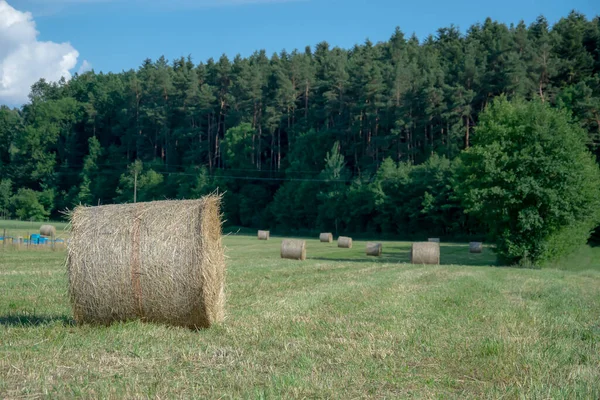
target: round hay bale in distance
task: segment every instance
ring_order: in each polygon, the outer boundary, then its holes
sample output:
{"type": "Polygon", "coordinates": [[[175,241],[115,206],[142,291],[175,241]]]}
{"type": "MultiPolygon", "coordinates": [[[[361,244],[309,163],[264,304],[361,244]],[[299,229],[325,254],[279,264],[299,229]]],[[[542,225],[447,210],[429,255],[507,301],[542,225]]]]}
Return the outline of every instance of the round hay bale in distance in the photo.
{"type": "Polygon", "coordinates": [[[436,243],[440,243],[440,239],[438,238],[430,238],[429,237],[428,242],[436,243]]]}
{"type": "Polygon", "coordinates": [[[206,328],[223,320],[225,299],[224,286],[226,270],[221,227],[220,196],[210,195],[197,200],[167,201],[93,207],[76,207],[71,216],[71,237],[68,241],[67,263],[69,283],[69,292],[75,320],[79,323],[92,323],[108,325],[113,322],[136,319],[195,329],[206,328]]]}
{"type": "Polygon", "coordinates": [[[482,253],[483,249],[483,243],[481,242],[471,242],[469,245],[469,249],[470,253],[482,253]]]}
{"type": "Polygon", "coordinates": [[[321,233],[320,236],[320,242],[327,243],[332,243],[333,239],[333,237],[332,233],[321,233]]]}
{"type": "Polygon", "coordinates": [[[416,242],[418,243],[413,243],[411,251],[411,263],[415,264],[440,265],[440,244],[436,242],[416,242]]]}
{"type": "Polygon", "coordinates": [[[352,248],[352,238],[348,237],[344,237],[342,236],[338,238],[338,247],[341,248],[348,248],[348,249],[352,248]]]}
{"type": "Polygon", "coordinates": [[[303,261],[306,259],[306,241],[302,240],[288,239],[283,239],[281,247],[281,258],[286,259],[296,260],[303,261]]]}
{"type": "Polygon", "coordinates": [[[263,231],[259,230],[258,233],[258,239],[261,240],[269,240],[270,238],[270,231],[263,231]]]}
{"type": "Polygon", "coordinates": [[[381,256],[382,252],[382,244],[380,243],[368,242],[366,248],[366,255],[369,256],[381,256]]]}
{"type": "Polygon", "coordinates": [[[40,235],[49,237],[53,237],[56,236],[56,227],[52,225],[42,225],[40,229],[40,235]]]}

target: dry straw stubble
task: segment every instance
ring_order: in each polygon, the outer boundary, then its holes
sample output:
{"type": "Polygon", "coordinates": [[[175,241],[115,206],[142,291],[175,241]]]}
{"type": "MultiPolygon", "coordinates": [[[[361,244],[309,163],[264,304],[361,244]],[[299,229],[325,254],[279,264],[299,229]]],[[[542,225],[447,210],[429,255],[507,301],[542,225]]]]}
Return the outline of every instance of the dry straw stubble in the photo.
{"type": "Polygon", "coordinates": [[[283,239],[281,247],[281,258],[288,259],[304,261],[306,258],[306,241],[302,240],[288,239],[283,239]]]}
{"type": "Polygon", "coordinates": [[[436,265],[440,265],[440,244],[436,242],[416,242],[418,243],[413,243],[411,251],[411,263],[421,265],[421,264],[436,265]]]}
{"type": "Polygon", "coordinates": [[[225,259],[221,238],[222,234],[220,207],[221,197],[212,195],[198,200],[171,201],[90,207],[78,207],[71,213],[71,239],[69,243],[67,261],[69,280],[69,291],[75,319],[80,323],[109,324],[114,321],[137,319],[193,328],[206,328],[224,319],[224,305],[225,259]]]}
{"type": "Polygon", "coordinates": [[[338,238],[338,247],[341,248],[348,248],[348,249],[352,248],[352,238],[348,237],[344,237],[342,236],[338,238]]]}

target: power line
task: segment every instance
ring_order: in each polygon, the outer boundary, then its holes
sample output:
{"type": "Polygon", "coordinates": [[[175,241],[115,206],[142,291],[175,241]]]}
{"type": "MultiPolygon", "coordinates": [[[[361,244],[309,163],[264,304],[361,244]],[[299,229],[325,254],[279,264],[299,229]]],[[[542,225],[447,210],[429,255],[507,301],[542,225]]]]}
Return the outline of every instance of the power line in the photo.
{"type": "MultiPolygon", "coordinates": [[[[269,177],[234,176],[226,175],[217,175],[213,174],[211,175],[207,175],[207,178],[214,179],[236,180],[257,181],[267,181],[290,182],[314,182],[337,183],[350,183],[354,181],[354,179],[340,180],[336,180],[316,178],[293,178],[287,177],[283,178],[269,177]]],[[[158,174],[163,175],[169,175],[184,176],[197,177],[202,176],[199,174],[194,174],[182,172],[170,172],[166,171],[164,172],[154,171],[158,174]]],[[[114,174],[110,171],[99,170],[94,172],[94,174],[109,175],[114,174]]],[[[62,175],[79,175],[82,173],[73,171],[74,172],[58,172],[62,175]]]]}
{"type": "MultiPolygon", "coordinates": [[[[318,174],[322,172],[318,170],[280,170],[276,171],[272,170],[260,170],[253,168],[226,168],[217,170],[222,171],[237,171],[246,172],[269,173],[313,173],[318,174]]],[[[153,168],[157,167],[162,168],[178,167],[191,168],[207,167],[204,165],[194,165],[172,164],[160,166],[156,165],[151,162],[146,162],[143,164],[149,165],[153,168]]],[[[119,163],[96,164],[96,168],[106,168],[114,166],[128,166],[133,163],[128,162],[117,162],[119,163]]],[[[56,168],[71,169],[81,169],[85,166],[82,164],[62,164],[54,167],[56,168]]]]}

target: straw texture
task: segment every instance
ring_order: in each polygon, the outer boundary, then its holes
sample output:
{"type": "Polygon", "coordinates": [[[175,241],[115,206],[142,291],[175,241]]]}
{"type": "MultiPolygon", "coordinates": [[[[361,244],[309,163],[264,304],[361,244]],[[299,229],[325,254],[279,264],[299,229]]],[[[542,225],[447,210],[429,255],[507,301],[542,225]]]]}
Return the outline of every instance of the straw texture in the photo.
{"type": "Polygon", "coordinates": [[[367,243],[366,251],[366,255],[369,256],[381,256],[382,252],[382,244],[380,243],[376,243],[371,242],[367,243]]]}
{"type": "Polygon", "coordinates": [[[169,201],[93,207],[78,207],[71,213],[71,239],[68,246],[67,265],[69,280],[69,291],[75,320],[79,323],[109,324],[114,321],[137,319],[197,329],[210,327],[214,323],[222,321],[224,316],[224,303],[225,261],[221,238],[222,233],[220,208],[221,196],[210,195],[199,200],[169,201]]]}
{"type": "Polygon", "coordinates": [[[283,239],[281,247],[281,258],[288,259],[303,261],[306,259],[306,242],[303,240],[287,239],[283,239]]]}
{"type": "Polygon", "coordinates": [[[258,233],[258,239],[261,240],[269,240],[270,238],[270,231],[263,231],[259,230],[258,233]]]}
{"type": "Polygon", "coordinates": [[[479,242],[471,242],[469,246],[470,253],[482,253],[483,249],[483,243],[479,242]]]}
{"type": "Polygon", "coordinates": [[[55,237],[56,235],[56,230],[55,226],[51,225],[42,225],[40,229],[40,235],[50,237],[55,237]]]}
{"type": "Polygon", "coordinates": [[[352,238],[348,237],[344,237],[342,236],[338,238],[338,247],[341,248],[348,248],[348,249],[352,248],[352,238]]]}
{"type": "Polygon", "coordinates": [[[414,264],[440,265],[440,244],[436,242],[416,242],[418,243],[413,243],[411,251],[411,263],[414,264]]]}
{"type": "Polygon", "coordinates": [[[320,242],[327,243],[332,243],[333,239],[333,237],[332,233],[321,233],[320,236],[320,242]]]}

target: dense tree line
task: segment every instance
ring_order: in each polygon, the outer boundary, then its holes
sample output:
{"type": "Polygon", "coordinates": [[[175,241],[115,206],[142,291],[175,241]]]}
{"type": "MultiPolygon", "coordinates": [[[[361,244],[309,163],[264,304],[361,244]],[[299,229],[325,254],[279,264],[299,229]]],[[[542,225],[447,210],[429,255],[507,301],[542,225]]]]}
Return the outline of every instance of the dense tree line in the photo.
{"type": "Polygon", "coordinates": [[[132,201],[134,181],[137,175],[137,201],[170,198],[191,198],[217,190],[225,193],[225,214],[228,224],[289,230],[317,229],[406,235],[426,232],[443,235],[482,233],[481,224],[465,213],[456,192],[459,154],[471,145],[481,112],[500,94],[510,99],[535,99],[568,112],[587,133],[588,148],[600,156],[600,21],[574,12],[551,26],[542,16],[530,25],[508,26],[489,19],[461,33],[457,27],[443,28],[421,42],[397,29],[388,41],[374,44],[369,41],[346,50],[320,43],[313,49],[268,55],[261,50],[246,58],[224,56],[196,64],[190,58],[146,60],[138,70],[107,74],[90,72],[56,83],[41,81],[32,86],[29,103],[18,109],[0,108],[0,209],[6,216],[27,219],[56,218],[76,204],[103,204],[132,201]]]}

